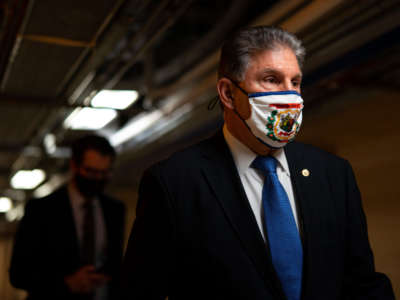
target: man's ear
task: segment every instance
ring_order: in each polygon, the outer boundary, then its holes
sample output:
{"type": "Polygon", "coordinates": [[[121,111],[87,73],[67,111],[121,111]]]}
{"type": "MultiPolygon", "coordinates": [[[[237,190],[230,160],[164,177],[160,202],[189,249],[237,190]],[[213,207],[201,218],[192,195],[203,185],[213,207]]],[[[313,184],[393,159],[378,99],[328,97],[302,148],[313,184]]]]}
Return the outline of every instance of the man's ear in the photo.
{"type": "Polygon", "coordinates": [[[225,78],[220,78],[217,83],[217,88],[219,95],[220,100],[225,108],[233,110],[234,106],[233,101],[234,101],[232,87],[232,83],[229,79],[225,78]]]}

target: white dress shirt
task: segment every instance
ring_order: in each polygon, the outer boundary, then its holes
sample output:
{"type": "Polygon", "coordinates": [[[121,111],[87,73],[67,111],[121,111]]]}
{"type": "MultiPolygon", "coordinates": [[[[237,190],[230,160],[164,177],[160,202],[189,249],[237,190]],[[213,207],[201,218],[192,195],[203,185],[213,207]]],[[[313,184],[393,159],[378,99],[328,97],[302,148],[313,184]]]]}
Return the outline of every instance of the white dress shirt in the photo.
{"type": "MultiPolygon", "coordinates": [[[[224,137],[228,145],[231,152],[243,186],[247,197],[255,217],[262,236],[265,239],[263,220],[262,194],[262,190],[264,182],[264,175],[256,169],[251,167],[251,164],[257,156],[256,154],[232,135],[224,124],[223,131],[224,137]]],[[[271,155],[278,161],[277,166],[277,175],[279,180],[287,194],[290,203],[297,227],[298,229],[298,221],[297,212],[293,189],[290,177],[290,172],[285,154],[282,148],[277,150],[272,151],[271,155]]]]}

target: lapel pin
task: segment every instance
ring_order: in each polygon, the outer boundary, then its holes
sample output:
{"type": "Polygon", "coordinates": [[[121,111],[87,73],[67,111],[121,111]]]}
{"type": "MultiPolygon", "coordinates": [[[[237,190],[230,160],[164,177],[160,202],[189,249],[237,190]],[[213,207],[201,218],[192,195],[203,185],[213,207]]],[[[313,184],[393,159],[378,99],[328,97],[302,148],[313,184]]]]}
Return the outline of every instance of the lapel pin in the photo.
{"type": "Polygon", "coordinates": [[[301,172],[304,177],[308,177],[310,175],[310,171],[307,169],[303,169],[301,172]]]}

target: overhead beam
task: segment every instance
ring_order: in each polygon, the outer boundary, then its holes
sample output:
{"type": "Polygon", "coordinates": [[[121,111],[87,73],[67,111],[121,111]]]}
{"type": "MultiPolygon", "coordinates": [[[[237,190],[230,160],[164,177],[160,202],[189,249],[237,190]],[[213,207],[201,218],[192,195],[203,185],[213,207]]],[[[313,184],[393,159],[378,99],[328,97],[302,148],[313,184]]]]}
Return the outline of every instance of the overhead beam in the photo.
{"type": "Polygon", "coordinates": [[[67,108],[84,107],[81,105],[69,104],[67,100],[61,97],[38,97],[26,96],[6,94],[0,94],[0,105],[15,106],[22,106],[20,105],[35,107],[41,106],[45,106],[50,109],[55,108],[67,108]]]}
{"type": "MultiPolygon", "coordinates": [[[[20,151],[25,148],[26,144],[21,143],[15,144],[4,143],[0,143],[0,153],[16,153],[19,151],[20,151]]],[[[1,170],[0,172],[1,174],[1,170]]]]}

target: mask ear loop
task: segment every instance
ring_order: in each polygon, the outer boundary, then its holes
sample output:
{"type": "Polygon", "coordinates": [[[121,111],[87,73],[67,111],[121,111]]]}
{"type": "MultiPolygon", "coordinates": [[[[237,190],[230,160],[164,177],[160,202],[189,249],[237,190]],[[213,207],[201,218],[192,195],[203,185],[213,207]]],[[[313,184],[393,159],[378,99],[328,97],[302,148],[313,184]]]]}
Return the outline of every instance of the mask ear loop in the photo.
{"type": "MultiPolygon", "coordinates": [[[[213,110],[215,106],[219,99],[219,98],[218,94],[217,96],[211,99],[207,107],[208,112],[209,111],[213,110]]],[[[242,88],[239,85],[236,81],[231,79],[232,78],[226,77],[228,79],[244,94],[247,96],[248,96],[248,93],[242,88]]]]}
{"type": "Polygon", "coordinates": [[[241,91],[244,95],[248,96],[249,94],[248,92],[243,89],[243,88],[239,86],[239,83],[234,80],[230,79],[232,78],[226,77],[228,79],[241,91]]]}
{"type": "Polygon", "coordinates": [[[210,101],[207,107],[208,112],[209,111],[213,110],[217,103],[219,99],[219,98],[218,94],[217,96],[213,97],[210,101]]]}

